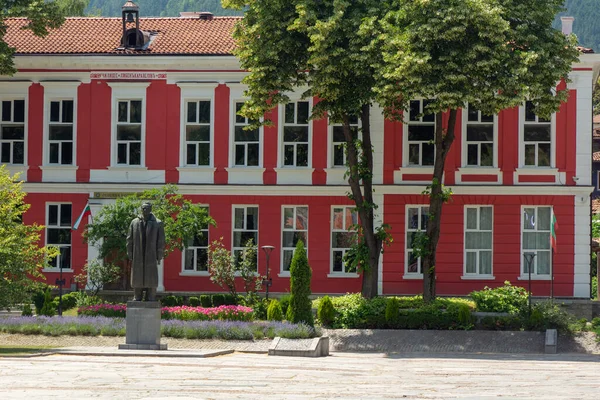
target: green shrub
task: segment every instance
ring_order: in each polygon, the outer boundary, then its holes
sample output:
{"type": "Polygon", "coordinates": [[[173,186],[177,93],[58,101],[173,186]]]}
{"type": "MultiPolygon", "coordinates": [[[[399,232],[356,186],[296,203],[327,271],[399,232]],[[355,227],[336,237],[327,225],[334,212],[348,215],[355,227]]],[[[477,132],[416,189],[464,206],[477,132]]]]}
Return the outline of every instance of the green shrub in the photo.
{"type": "Polygon", "coordinates": [[[212,296],[212,303],[213,307],[218,307],[222,305],[225,305],[225,296],[222,294],[215,294],[213,295],[212,296]]]}
{"type": "MultiPolygon", "coordinates": [[[[525,310],[522,314],[523,324],[525,329],[530,330],[544,331],[548,329],[557,329],[558,332],[564,334],[572,332],[572,326],[576,324],[577,321],[574,316],[565,311],[559,306],[549,301],[534,304],[530,317],[525,310]]],[[[585,323],[587,326],[587,319],[585,323]]]]}
{"type": "Polygon", "coordinates": [[[200,299],[200,305],[205,308],[209,308],[213,306],[212,301],[212,299],[210,295],[201,295],[199,299],[200,299]]]}
{"type": "Polygon", "coordinates": [[[474,325],[474,319],[471,308],[467,304],[463,303],[455,303],[448,306],[447,312],[453,315],[453,319],[458,322],[456,328],[465,329],[471,329],[474,325]]]}
{"type": "Polygon", "coordinates": [[[399,318],[400,303],[398,299],[394,297],[388,299],[386,303],[385,316],[386,322],[390,328],[396,328],[398,324],[399,318]]]}
{"type": "Polygon", "coordinates": [[[201,303],[199,298],[194,296],[190,296],[188,300],[189,306],[193,307],[197,307],[201,306],[201,303]]]}
{"type": "Polygon", "coordinates": [[[54,302],[53,304],[51,293],[49,288],[47,288],[44,295],[44,302],[43,306],[40,311],[39,315],[48,316],[53,316],[56,314],[56,310],[54,307],[54,302]]]}
{"type": "Polygon", "coordinates": [[[184,300],[182,296],[168,295],[169,296],[162,297],[160,300],[161,305],[164,307],[172,307],[181,306],[184,304],[184,300]]]}
{"type": "Polygon", "coordinates": [[[21,316],[33,316],[33,314],[31,306],[29,303],[27,303],[23,305],[21,316]]]}
{"type": "Polygon", "coordinates": [[[476,325],[477,329],[488,330],[521,330],[523,324],[522,319],[520,315],[512,315],[508,316],[487,316],[482,318],[476,325]]]}
{"type": "Polygon", "coordinates": [[[41,311],[44,304],[45,295],[45,291],[41,290],[35,292],[32,296],[32,300],[34,304],[35,310],[37,315],[41,315],[41,311]]]}
{"type": "Polygon", "coordinates": [[[592,278],[592,291],[591,298],[593,299],[597,299],[598,291],[598,278],[599,277],[595,276],[593,277],[592,278]]]}
{"type": "Polygon", "coordinates": [[[377,297],[370,300],[364,299],[360,293],[355,293],[337,297],[331,299],[336,312],[336,316],[334,321],[332,327],[337,329],[341,328],[356,329],[381,329],[386,328],[387,324],[385,318],[386,298],[382,297],[377,297]]]}
{"type": "Polygon", "coordinates": [[[595,328],[600,328],[600,317],[594,317],[591,322],[592,328],[597,329],[595,328]]]}
{"type": "Polygon", "coordinates": [[[330,296],[325,296],[319,301],[317,311],[317,316],[321,324],[325,326],[331,326],[335,318],[335,309],[331,300],[330,296]]]}
{"type": "Polygon", "coordinates": [[[513,286],[506,280],[503,286],[492,289],[486,286],[482,291],[475,291],[470,294],[471,298],[475,301],[477,311],[488,312],[505,312],[515,314],[522,312],[527,307],[528,299],[528,293],[524,288],[513,286]]]}
{"type": "Polygon", "coordinates": [[[279,301],[275,299],[274,299],[270,301],[267,311],[267,320],[270,321],[282,321],[283,319],[283,313],[279,301]]]}
{"type": "Polygon", "coordinates": [[[306,251],[302,241],[299,239],[291,262],[290,271],[290,289],[291,297],[289,306],[287,310],[286,319],[293,323],[304,323],[312,327],[314,323],[312,311],[312,303],[309,297],[311,293],[311,282],[312,272],[308,262],[306,251]]]}
{"type": "Polygon", "coordinates": [[[237,305],[238,303],[236,297],[231,294],[227,293],[229,294],[224,294],[224,305],[237,305]]]}
{"type": "MultiPolygon", "coordinates": [[[[63,312],[64,311],[77,307],[78,292],[72,292],[62,295],[62,301],[61,299],[62,305],[61,307],[63,312]]],[[[60,300],[59,296],[55,296],[53,300],[53,307],[58,310],[59,300],[60,300]]]]}
{"type": "Polygon", "coordinates": [[[282,296],[278,298],[278,300],[281,306],[282,310],[284,316],[287,315],[287,309],[288,309],[291,298],[291,296],[290,294],[286,294],[282,296]]]}

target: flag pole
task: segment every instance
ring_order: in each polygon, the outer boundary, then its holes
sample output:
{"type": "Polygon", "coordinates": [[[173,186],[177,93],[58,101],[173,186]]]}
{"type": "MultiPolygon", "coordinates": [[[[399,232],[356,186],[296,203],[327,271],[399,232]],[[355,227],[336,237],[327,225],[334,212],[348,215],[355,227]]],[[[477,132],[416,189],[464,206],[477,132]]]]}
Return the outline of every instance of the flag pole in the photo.
{"type": "Polygon", "coordinates": [[[552,248],[551,251],[551,261],[550,272],[551,276],[550,289],[550,295],[551,301],[553,304],[554,296],[554,284],[553,286],[554,280],[554,276],[553,272],[554,266],[554,248],[552,248]]]}

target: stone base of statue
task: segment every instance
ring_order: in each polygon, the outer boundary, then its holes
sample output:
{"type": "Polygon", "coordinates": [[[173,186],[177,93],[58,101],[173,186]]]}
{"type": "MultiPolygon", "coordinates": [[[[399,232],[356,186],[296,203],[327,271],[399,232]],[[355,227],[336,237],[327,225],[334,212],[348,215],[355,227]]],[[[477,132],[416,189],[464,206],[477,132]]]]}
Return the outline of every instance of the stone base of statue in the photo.
{"type": "Polygon", "coordinates": [[[119,344],[118,348],[125,350],[167,350],[167,344],[161,344],[160,339],[161,335],[160,331],[161,323],[161,304],[157,301],[128,301],[126,312],[126,344],[119,344]]]}

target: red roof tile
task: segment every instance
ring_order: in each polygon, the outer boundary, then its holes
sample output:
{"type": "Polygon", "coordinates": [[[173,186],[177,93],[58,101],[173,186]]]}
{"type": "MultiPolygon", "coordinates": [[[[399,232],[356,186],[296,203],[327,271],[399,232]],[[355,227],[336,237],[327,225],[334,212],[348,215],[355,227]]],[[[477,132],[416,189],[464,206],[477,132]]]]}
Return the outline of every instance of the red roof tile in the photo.
{"type": "Polygon", "coordinates": [[[586,54],[593,54],[595,53],[593,49],[584,47],[582,46],[577,46],[577,48],[581,53],[586,54]]]}
{"type": "Polygon", "coordinates": [[[600,138],[600,129],[594,129],[593,132],[593,138],[598,139],[596,138],[600,138]]]}
{"type": "Polygon", "coordinates": [[[594,214],[598,214],[600,211],[600,199],[593,199],[592,202],[592,213],[594,214]]]}
{"type": "Polygon", "coordinates": [[[600,161],[600,151],[596,152],[594,152],[593,155],[593,159],[594,163],[596,161],[600,161]]]}
{"type": "Polygon", "coordinates": [[[7,18],[5,22],[7,29],[5,40],[9,46],[16,48],[16,54],[139,54],[158,55],[175,54],[198,55],[231,55],[235,45],[232,35],[233,28],[242,17],[215,17],[211,20],[204,20],[197,18],[140,18],[140,30],[156,32],[157,36],[147,50],[116,50],[120,45],[122,33],[122,18],[91,18],[77,17],[67,18],[60,28],[51,30],[47,37],[41,38],[34,36],[31,31],[22,29],[27,23],[26,18],[7,18]]]}
{"type": "Polygon", "coordinates": [[[598,115],[594,115],[593,119],[593,123],[596,124],[600,124],[600,114],[598,115]]]}

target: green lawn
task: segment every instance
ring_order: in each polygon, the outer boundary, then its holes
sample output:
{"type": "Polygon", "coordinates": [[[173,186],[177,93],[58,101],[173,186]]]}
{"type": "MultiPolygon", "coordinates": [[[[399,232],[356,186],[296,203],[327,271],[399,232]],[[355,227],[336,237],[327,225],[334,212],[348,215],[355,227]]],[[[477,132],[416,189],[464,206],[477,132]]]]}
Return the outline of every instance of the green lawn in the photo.
{"type": "Polygon", "coordinates": [[[39,353],[45,350],[54,348],[50,346],[14,346],[0,345],[0,357],[4,356],[25,355],[39,353]]]}

